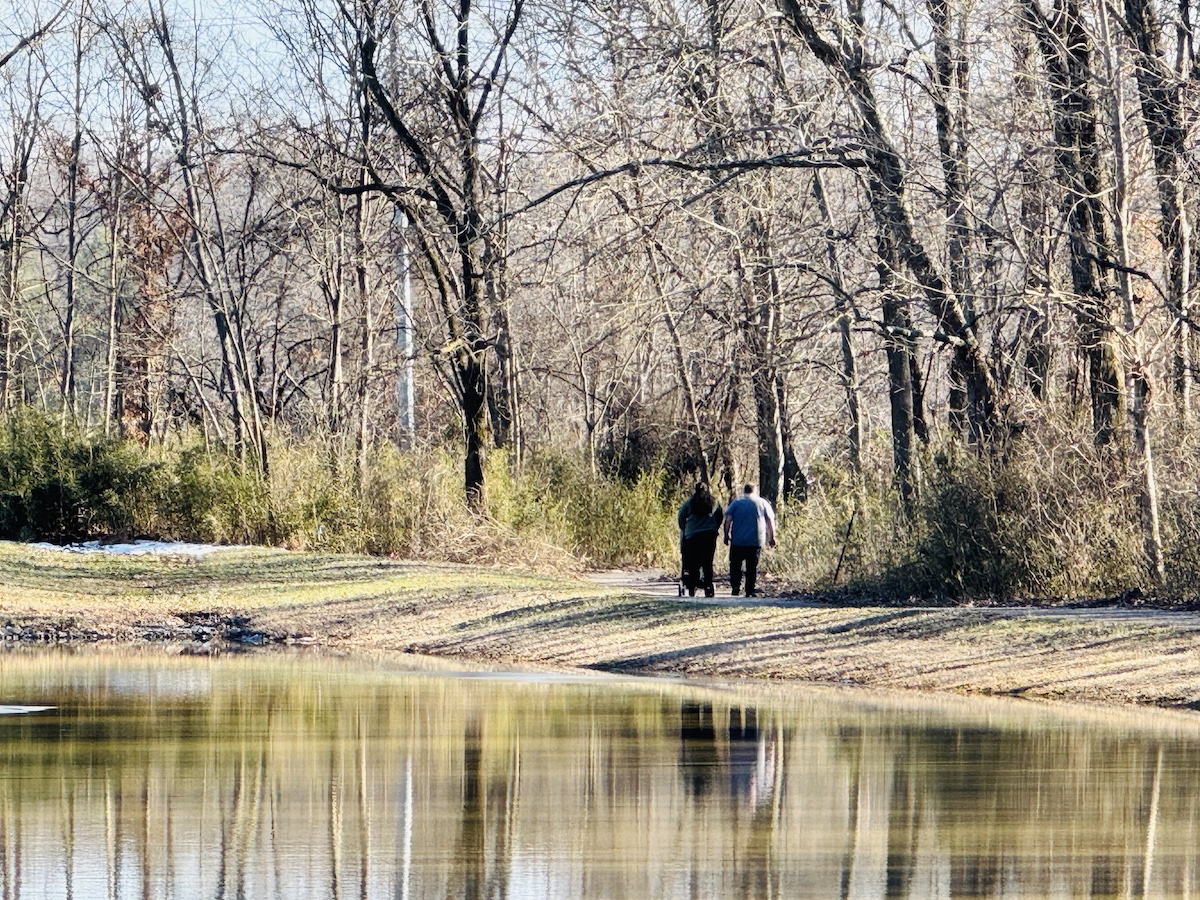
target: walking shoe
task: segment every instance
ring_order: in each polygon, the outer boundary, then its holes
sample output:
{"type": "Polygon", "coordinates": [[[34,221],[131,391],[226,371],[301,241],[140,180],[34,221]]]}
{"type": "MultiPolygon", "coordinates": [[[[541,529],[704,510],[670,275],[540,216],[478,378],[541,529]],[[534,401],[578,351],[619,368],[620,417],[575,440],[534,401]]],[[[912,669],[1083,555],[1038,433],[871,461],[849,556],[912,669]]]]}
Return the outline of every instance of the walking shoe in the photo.
{"type": "Polygon", "coordinates": [[[733,588],[731,591],[731,596],[739,596],[740,592],[738,588],[733,588]]]}
{"type": "Polygon", "coordinates": [[[711,585],[709,585],[704,588],[704,597],[711,598],[715,596],[715,588],[711,585]]]}
{"type": "Polygon", "coordinates": [[[757,597],[761,595],[756,591],[752,591],[748,590],[745,595],[747,597],[757,597]]]}

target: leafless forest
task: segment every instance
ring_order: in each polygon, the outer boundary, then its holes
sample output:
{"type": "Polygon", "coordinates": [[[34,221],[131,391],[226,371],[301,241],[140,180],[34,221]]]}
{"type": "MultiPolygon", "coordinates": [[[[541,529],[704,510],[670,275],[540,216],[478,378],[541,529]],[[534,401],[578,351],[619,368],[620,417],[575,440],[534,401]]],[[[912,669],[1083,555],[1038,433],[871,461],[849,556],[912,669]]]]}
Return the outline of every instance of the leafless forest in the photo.
{"type": "MultiPolygon", "coordinates": [[[[679,487],[703,477],[724,496],[749,479],[780,505],[790,538],[774,563],[780,573],[817,586],[872,576],[954,595],[1113,595],[1133,588],[1186,596],[1200,584],[1195,308],[1200,80],[1192,0],[973,0],[777,0],[491,0],[307,0],[261,8],[75,0],[9,5],[0,55],[0,404],[10,422],[35,410],[48,429],[10,428],[8,450],[35,433],[123,443],[158,461],[201,448],[279,496],[281,479],[335,486],[340,507],[379,505],[384,470],[428,481],[432,459],[454,458],[459,521],[532,522],[564,465],[582,472],[583,495],[562,519],[637,518],[649,508],[588,500],[610,490],[652,490],[666,546],[679,487]],[[310,449],[316,468],[290,471],[298,447],[310,449]]],[[[394,494],[394,504],[431,516],[429,502],[394,494]]],[[[377,527],[357,548],[389,550],[377,527]]]]}

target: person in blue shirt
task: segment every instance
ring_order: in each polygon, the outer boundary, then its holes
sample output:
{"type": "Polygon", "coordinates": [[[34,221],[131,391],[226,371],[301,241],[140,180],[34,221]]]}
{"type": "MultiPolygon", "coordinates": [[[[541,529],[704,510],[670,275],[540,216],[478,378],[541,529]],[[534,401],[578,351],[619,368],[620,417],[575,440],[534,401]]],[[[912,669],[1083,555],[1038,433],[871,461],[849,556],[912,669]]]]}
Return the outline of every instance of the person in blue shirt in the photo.
{"type": "Polygon", "coordinates": [[[775,547],[775,517],[771,504],[757,494],[755,485],[746,483],[742,496],[730,502],[725,511],[724,524],[724,543],[729,546],[731,587],[733,596],[737,596],[741,589],[743,565],[745,569],[745,597],[757,596],[756,588],[757,570],[762,546],[775,547]]]}
{"type": "Polygon", "coordinates": [[[703,587],[705,596],[714,597],[712,565],[715,549],[722,522],[722,507],[715,503],[708,485],[702,482],[696,485],[693,495],[680,507],[677,518],[680,530],[683,582],[690,596],[694,596],[698,587],[703,587]]]}

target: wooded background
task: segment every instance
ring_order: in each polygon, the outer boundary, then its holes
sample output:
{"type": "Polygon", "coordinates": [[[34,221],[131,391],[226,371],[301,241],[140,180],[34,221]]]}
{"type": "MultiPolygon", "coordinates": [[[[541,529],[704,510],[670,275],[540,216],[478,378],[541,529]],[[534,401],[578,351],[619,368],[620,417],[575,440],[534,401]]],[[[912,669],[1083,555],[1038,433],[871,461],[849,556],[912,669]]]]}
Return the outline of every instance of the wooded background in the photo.
{"type": "Polygon", "coordinates": [[[1200,273],[1191,237],[1199,190],[1196,137],[1200,84],[1192,1],[958,0],[751,3],[746,0],[303,1],[269,9],[77,0],[7,6],[0,62],[0,409],[36,408],[67,433],[160,449],[198,443],[269,485],[278,458],[299,444],[319,448],[329,479],[364,497],[386,446],[417,455],[436,446],[461,459],[459,487],[474,517],[497,517],[492,481],[553,483],[543,460],[568,459],[595,478],[631,486],[651,474],[666,517],[684,485],[709,479],[723,498],[748,479],[795,518],[796,553],[779,564],[800,577],[882,576],[918,562],[925,575],[909,583],[955,594],[1111,593],[1133,587],[1187,594],[1200,579],[1194,296],[1200,273]]]}

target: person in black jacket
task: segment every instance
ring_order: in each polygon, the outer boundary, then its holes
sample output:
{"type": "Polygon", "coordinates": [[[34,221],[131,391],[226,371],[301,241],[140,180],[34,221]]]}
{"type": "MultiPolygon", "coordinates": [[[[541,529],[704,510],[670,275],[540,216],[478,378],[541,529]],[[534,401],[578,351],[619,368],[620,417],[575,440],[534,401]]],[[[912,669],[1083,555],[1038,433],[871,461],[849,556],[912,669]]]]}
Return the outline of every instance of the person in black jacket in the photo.
{"type": "Polygon", "coordinates": [[[683,581],[690,596],[694,596],[698,587],[703,587],[705,596],[714,597],[713,576],[713,558],[723,519],[723,508],[715,502],[708,485],[702,482],[697,484],[693,494],[679,509],[678,520],[681,536],[681,546],[683,581]]]}

